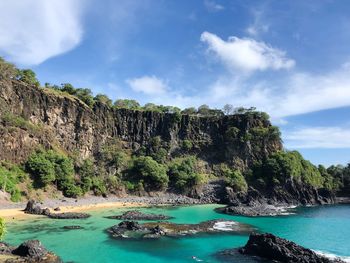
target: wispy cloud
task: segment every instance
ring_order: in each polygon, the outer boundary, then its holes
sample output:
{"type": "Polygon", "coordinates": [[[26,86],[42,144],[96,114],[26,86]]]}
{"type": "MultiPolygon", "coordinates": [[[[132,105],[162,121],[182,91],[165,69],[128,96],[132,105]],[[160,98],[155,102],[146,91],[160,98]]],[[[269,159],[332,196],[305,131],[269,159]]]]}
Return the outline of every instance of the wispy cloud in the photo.
{"type": "Polygon", "coordinates": [[[233,36],[226,41],[214,34],[205,31],[201,36],[201,41],[208,44],[208,50],[218,57],[227,67],[229,69],[234,71],[237,70],[249,71],[273,69],[273,70],[286,69],[292,68],[295,64],[294,60],[287,58],[285,52],[267,45],[266,43],[256,41],[250,38],[240,38],[233,36]]]}
{"type": "Polygon", "coordinates": [[[284,139],[286,147],[292,149],[322,148],[350,148],[350,128],[334,127],[307,127],[284,133],[284,139]]]}
{"type": "Polygon", "coordinates": [[[155,76],[142,76],[144,77],[130,79],[126,80],[127,84],[131,87],[131,89],[137,92],[141,92],[150,95],[157,95],[165,93],[167,89],[167,85],[163,80],[158,78],[155,76]]]}
{"type": "Polygon", "coordinates": [[[204,5],[208,11],[212,12],[216,12],[224,10],[226,8],[223,5],[219,4],[213,0],[204,0],[204,5]]]}
{"type": "Polygon", "coordinates": [[[0,2],[0,54],[13,62],[26,65],[32,65],[39,64],[51,57],[64,53],[72,49],[78,45],[82,39],[83,31],[80,19],[83,3],[81,0],[72,1],[70,0],[24,0],[20,1],[4,0],[0,2]]]}
{"type": "Polygon", "coordinates": [[[246,31],[250,36],[255,37],[256,37],[263,33],[267,33],[268,32],[270,28],[270,24],[265,21],[264,12],[265,14],[264,7],[265,6],[262,6],[258,8],[254,7],[251,11],[253,17],[253,21],[246,29],[246,31]]]}

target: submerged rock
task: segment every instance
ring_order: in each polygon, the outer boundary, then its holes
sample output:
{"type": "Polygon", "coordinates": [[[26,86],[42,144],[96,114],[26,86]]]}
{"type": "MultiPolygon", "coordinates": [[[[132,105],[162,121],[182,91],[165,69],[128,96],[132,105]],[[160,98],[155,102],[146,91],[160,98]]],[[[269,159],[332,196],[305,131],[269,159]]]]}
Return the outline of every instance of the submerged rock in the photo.
{"type": "Polygon", "coordinates": [[[271,205],[265,204],[261,204],[263,205],[249,206],[245,205],[235,206],[229,206],[222,208],[218,208],[214,210],[218,212],[231,215],[239,215],[252,217],[263,216],[270,216],[285,215],[289,214],[291,213],[287,210],[292,208],[271,205]]]}
{"type": "Polygon", "coordinates": [[[229,220],[212,220],[194,224],[178,224],[170,222],[156,222],[140,224],[136,222],[132,221],[124,221],[106,230],[108,231],[112,237],[117,238],[158,238],[162,236],[178,237],[181,236],[193,235],[201,233],[219,233],[226,232],[245,233],[249,233],[253,231],[252,227],[248,225],[229,220]]]}
{"type": "Polygon", "coordinates": [[[140,212],[141,211],[131,210],[133,211],[128,211],[122,214],[123,215],[111,216],[110,216],[105,217],[111,219],[126,220],[167,220],[173,218],[168,216],[160,214],[148,214],[140,212]]]}
{"type": "Polygon", "coordinates": [[[339,259],[333,260],[317,254],[313,251],[309,249],[303,247],[295,243],[268,233],[264,234],[251,234],[247,243],[244,247],[239,249],[240,254],[256,256],[270,260],[281,262],[287,262],[310,263],[325,263],[344,262],[339,259]]]}
{"type": "Polygon", "coordinates": [[[51,213],[47,216],[50,218],[55,219],[85,219],[90,217],[90,215],[86,213],[80,213],[70,212],[66,212],[64,213],[51,213]]]}
{"type": "Polygon", "coordinates": [[[63,226],[63,230],[64,229],[70,230],[83,229],[83,227],[77,225],[74,225],[70,226],[63,226]]]}

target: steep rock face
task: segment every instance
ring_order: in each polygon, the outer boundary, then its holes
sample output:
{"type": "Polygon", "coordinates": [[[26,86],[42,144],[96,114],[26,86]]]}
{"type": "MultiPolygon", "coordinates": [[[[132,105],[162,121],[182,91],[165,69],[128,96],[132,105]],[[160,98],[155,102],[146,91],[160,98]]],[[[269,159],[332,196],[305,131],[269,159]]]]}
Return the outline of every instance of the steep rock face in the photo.
{"type": "Polygon", "coordinates": [[[253,127],[263,127],[267,128],[271,126],[270,122],[263,118],[245,115],[238,115],[219,117],[201,117],[184,115],[180,117],[173,114],[165,114],[156,112],[136,111],[124,109],[111,109],[102,104],[95,104],[93,110],[77,99],[71,96],[66,96],[51,90],[45,90],[29,86],[17,81],[6,83],[0,83],[0,112],[2,116],[9,112],[14,115],[20,116],[34,124],[39,128],[33,131],[29,129],[9,129],[4,122],[0,122],[0,158],[16,162],[24,161],[36,145],[57,146],[68,152],[78,151],[82,158],[97,156],[101,148],[109,139],[116,138],[122,142],[125,147],[135,150],[142,146],[146,146],[152,137],[159,136],[166,142],[170,153],[179,150],[183,140],[189,140],[195,144],[193,151],[201,158],[209,163],[226,162],[242,168],[249,166],[254,160],[258,160],[273,152],[283,149],[279,138],[260,143],[258,151],[250,141],[237,140],[233,142],[227,138],[227,131],[233,127],[242,135],[246,134],[253,127]]]}

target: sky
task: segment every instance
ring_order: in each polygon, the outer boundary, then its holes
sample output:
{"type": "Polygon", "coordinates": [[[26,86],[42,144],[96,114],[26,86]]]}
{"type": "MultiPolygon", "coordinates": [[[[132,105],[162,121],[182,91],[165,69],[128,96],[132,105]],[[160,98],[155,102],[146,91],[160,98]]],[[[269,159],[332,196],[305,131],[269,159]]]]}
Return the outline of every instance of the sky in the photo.
{"type": "Polygon", "coordinates": [[[178,0],[0,0],[0,55],[20,67],[34,69],[41,83],[55,84],[70,83],[79,88],[90,88],[94,94],[103,93],[114,99],[127,98],[137,99],[142,105],[148,102],[166,105],[173,105],[182,108],[205,104],[220,109],[227,103],[240,107],[254,107],[269,114],[273,124],[280,127],[286,150],[299,150],[306,158],[316,164],[347,164],[350,160],[350,5],[348,0],[291,0],[287,1],[259,0],[178,0]]]}

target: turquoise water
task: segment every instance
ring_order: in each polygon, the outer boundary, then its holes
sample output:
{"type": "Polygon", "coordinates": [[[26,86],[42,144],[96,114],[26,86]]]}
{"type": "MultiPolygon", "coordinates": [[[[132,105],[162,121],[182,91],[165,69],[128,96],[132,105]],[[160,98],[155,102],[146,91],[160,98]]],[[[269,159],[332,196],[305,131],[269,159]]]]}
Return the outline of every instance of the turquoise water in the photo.
{"type": "MultiPolygon", "coordinates": [[[[59,255],[66,262],[84,263],[89,262],[140,262],[144,263],[171,262],[195,262],[191,257],[194,255],[205,262],[220,262],[220,259],[215,256],[215,252],[244,245],[249,237],[245,235],[223,234],[215,234],[181,238],[164,238],[157,240],[137,241],[133,240],[120,240],[110,239],[105,229],[119,222],[118,220],[107,219],[103,216],[119,214],[127,209],[107,209],[92,212],[92,217],[84,220],[57,220],[35,217],[28,219],[8,222],[8,232],[5,241],[14,244],[18,244],[27,239],[40,239],[45,246],[59,255]],[[79,225],[85,228],[80,230],[62,230],[63,225],[79,225]]],[[[341,256],[350,256],[350,206],[344,205],[297,209],[297,214],[288,216],[251,218],[218,214],[214,211],[215,205],[202,205],[198,206],[139,208],[145,212],[160,213],[175,217],[172,221],[179,223],[196,223],[212,219],[226,218],[253,225],[259,232],[270,232],[316,250],[341,256]]],[[[241,258],[235,262],[244,262],[241,258]]]]}

